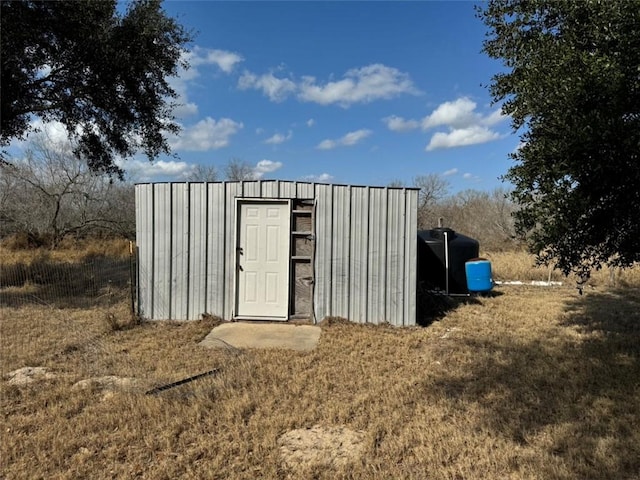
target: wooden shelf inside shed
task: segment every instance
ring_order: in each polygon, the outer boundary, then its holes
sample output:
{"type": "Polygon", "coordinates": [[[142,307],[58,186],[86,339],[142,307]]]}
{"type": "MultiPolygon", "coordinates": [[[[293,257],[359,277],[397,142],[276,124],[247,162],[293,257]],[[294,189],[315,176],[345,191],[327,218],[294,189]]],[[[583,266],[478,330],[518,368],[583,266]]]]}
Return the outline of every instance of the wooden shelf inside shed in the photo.
{"type": "Polygon", "coordinates": [[[291,239],[292,245],[291,249],[290,266],[293,280],[290,304],[290,318],[308,318],[313,319],[313,285],[314,281],[313,260],[315,245],[314,225],[315,221],[314,214],[314,201],[310,199],[297,199],[293,201],[291,228],[291,239]]]}

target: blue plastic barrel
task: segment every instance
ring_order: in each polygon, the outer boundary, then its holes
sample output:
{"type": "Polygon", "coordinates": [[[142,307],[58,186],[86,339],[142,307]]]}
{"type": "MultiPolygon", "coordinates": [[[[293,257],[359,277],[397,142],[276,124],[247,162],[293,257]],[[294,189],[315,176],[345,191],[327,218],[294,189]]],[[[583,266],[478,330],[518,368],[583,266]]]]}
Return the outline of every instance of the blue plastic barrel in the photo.
{"type": "Polygon", "coordinates": [[[492,273],[491,266],[491,262],[488,260],[480,258],[476,258],[468,261],[465,264],[465,269],[467,281],[467,287],[470,292],[489,292],[493,287],[492,273]]]}

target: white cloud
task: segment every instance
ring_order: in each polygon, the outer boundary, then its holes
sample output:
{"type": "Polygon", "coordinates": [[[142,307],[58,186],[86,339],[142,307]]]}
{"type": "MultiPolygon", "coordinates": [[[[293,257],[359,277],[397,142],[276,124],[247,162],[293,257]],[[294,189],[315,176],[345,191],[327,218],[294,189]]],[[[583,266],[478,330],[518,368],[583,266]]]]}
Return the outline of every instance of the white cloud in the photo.
{"type": "Polygon", "coordinates": [[[326,139],[322,141],[315,147],[318,149],[323,150],[327,150],[335,148],[339,145],[337,142],[333,140],[326,139]]]}
{"type": "Polygon", "coordinates": [[[513,154],[518,153],[520,149],[524,147],[526,144],[526,142],[520,141],[519,142],[516,146],[512,152],[513,154]]]}
{"type": "MultiPolygon", "coordinates": [[[[40,118],[37,118],[30,123],[32,130],[29,135],[34,135],[43,137],[52,143],[62,145],[62,144],[67,145],[69,142],[69,135],[65,125],[63,123],[56,121],[43,122],[40,118]]],[[[81,131],[79,126],[76,131],[81,131]]]]}
{"type": "Polygon", "coordinates": [[[491,126],[498,124],[508,117],[501,114],[501,109],[496,110],[488,115],[484,116],[476,112],[477,104],[467,97],[462,97],[453,101],[445,102],[440,105],[429,115],[422,119],[422,128],[425,130],[439,126],[447,126],[453,129],[461,129],[476,125],[491,126]]]}
{"type": "Polygon", "coordinates": [[[484,143],[502,138],[500,134],[489,128],[507,118],[498,110],[484,116],[476,111],[477,104],[467,97],[462,97],[453,101],[445,102],[440,105],[429,115],[422,119],[421,126],[424,131],[435,127],[444,126],[449,128],[449,132],[435,132],[425,150],[429,151],[441,148],[450,148],[484,143]]]}
{"type": "Polygon", "coordinates": [[[479,115],[475,111],[477,104],[466,97],[463,97],[451,102],[445,102],[440,105],[428,116],[422,120],[422,128],[425,130],[434,127],[444,125],[454,128],[464,128],[480,121],[479,115]]]}
{"type": "Polygon", "coordinates": [[[198,108],[196,104],[189,101],[187,90],[188,90],[188,84],[194,76],[189,75],[185,70],[181,69],[177,77],[170,77],[168,80],[169,85],[174,89],[178,97],[172,100],[175,106],[172,113],[179,119],[197,114],[198,108]]]}
{"type": "Polygon", "coordinates": [[[489,115],[485,117],[484,117],[482,121],[484,125],[489,126],[491,126],[499,123],[507,119],[509,117],[507,116],[502,114],[502,113],[501,109],[497,109],[489,115]]]}
{"type": "Polygon", "coordinates": [[[187,177],[193,170],[196,167],[183,161],[166,161],[162,160],[151,162],[144,160],[121,160],[116,162],[117,165],[126,170],[127,174],[133,181],[140,182],[147,182],[155,180],[181,180],[187,177]]]}
{"type": "Polygon", "coordinates": [[[181,61],[187,62],[189,66],[188,70],[179,66],[177,76],[168,78],[170,85],[176,92],[179,95],[175,101],[178,105],[173,111],[177,118],[183,118],[198,114],[198,108],[196,104],[189,101],[188,94],[188,87],[190,83],[201,75],[201,68],[212,65],[216,66],[226,74],[230,74],[233,70],[235,65],[243,61],[243,57],[237,53],[215,49],[210,49],[196,46],[191,50],[182,52],[181,61]]]}
{"type": "Polygon", "coordinates": [[[346,146],[350,146],[354,145],[370,135],[371,131],[367,129],[361,129],[356,131],[347,133],[341,140],[341,144],[346,146]]]}
{"type": "Polygon", "coordinates": [[[389,129],[398,132],[405,132],[421,127],[424,131],[437,127],[448,127],[449,132],[435,132],[425,150],[429,151],[441,148],[448,148],[483,143],[501,138],[500,134],[489,128],[508,118],[502,114],[500,109],[496,110],[485,116],[476,111],[477,104],[467,97],[462,97],[455,100],[442,103],[430,114],[421,120],[407,119],[394,115],[382,119],[389,129]]]}
{"type": "Polygon", "coordinates": [[[175,89],[181,92],[186,88],[186,82],[190,81],[198,77],[200,73],[197,67],[192,64],[192,60],[195,55],[192,51],[182,50],[180,57],[180,62],[176,77],[172,77],[168,80],[175,89]],[[182,66],[185,61],[188,65],[188,69],[182,66]]]}
{"type": "Polygon", "coordinates": [[[315,78],[310,76],[303,76],[298,97],[302,101],[317,103],[323,105],[336,104],[346,107],[355,103],[367,103],[375,100],[392,98],[404,94],[411,94],[415,95],[420,93],[414,85],[408,74],[401,72],[397,69],[380,64],[373,64],[360,68],[355,68],[346,72],[342,80],[328,82],[323,85],[317,83],[315,78]]]}
{"type": "Polygon", "coordinates": [[[214,150],[225,147],[229,144],[229,138],[243,128],[243,124],[227,118],[223,118],[217,121],[209,116],[194,125],[184,128],[180,135],[173,138],[170,143],[173,150],[200,151],[214,150]]]}
{"type": "MultiPolygon", "coordinates": [[[[301,81],[297,82],[289,78],[277,78],[272,71],[261,76],[246,70],[239,79],[238,88],[242,90],[253,89],[262,91],[271,101],[278,102],[285,100],[288,96],[296,94],[299,100],[324,105],[337,104],[344,107],[357,103],[366,103],[380,99],[388,99],[404,94],[420,94],[419,90],[415,87],[409,75],[394,68],[379,64],[373,64],[347,71],[341,80],[319,83],[314,76],[303,76],[301,81]]],[[[314,120],[308,120],[307,125],[312,126],[314,120]]]]}
{"type": "Polygon", "coordinates": [[[319,143],[316,148],[322,150],[327,150],[335,148],[341,146],[352,146],[371,135],[371,131],[367,129],[361,129],[356,131],[348,133],[342,137],[336,140],[326,139],[319,143]]]}
{"type": "Polygon", "coordinates": [[[264,143],[276,145],[276,144],[280,144],[291,139],[292,137],[292,131],[289,131],[287,135],[286,136],[282,134],[278,133],[275,134],[271,137],[267,139],[264,143]]]}
{"type": "Polygon", "coordinates": [[[219,69],[228,74],[232,72],[237,64],[243,61],[244,59],[240,54],[233,52],[222,50],[205,48],[196,46],[190,51],[186,52],[184,58],[190,65],[192,69],[204,65],[216,65],[219,69]]]}
{"type": "Polygon", "coordinates": [[[323,174],[315,175],[308,175],[301,177],[301,180],[306,182],[321,183],[329,183],[333,181],[334,178],[335,177],[327,173],[321,173],[323,174]]]}
{"type": "Polygon", "coordinates": [[[306,125],[309,127],[311,127],[315,125],[315,121],[312,117],[311,119],[307,120],[306,125]]]}
{"type": "Polygon", "coordinates": [[[282,162],[273,161],[264,159],[257,163],[254,169],[254,179],[261,179],[265,174],[274,172],[279,169],[283,166],[282,162]]]}
{"type": "Polygon", "coordinates": [[[492,131],[488,128],[476,125],[466,128],[454,129],[447,133],[442,132],[438,132],[433,135],[425,150],[429,151],[441,148],[450,148],[485,143],[490,141],[499,139],[500,135],[496,132],[492,131]]]}
{"type": "Polygon", "coordinates": [[[397,116],[393,115],[388,117],[383,118],[382,120],[387,126],[390,130],[398,132],[406,132],[418,128],[421,124],[416,120],[411,120],[413,119],[405,120],[404,118],[397,116]]]}
{"type": "Polygon", "coordinates": [[[185,118],[185,117],[197,115],[198,111],[198,107],[195,103],[186,101],[186,97],[182,96],[181,99],[187,103],[179,103],[177,107],[174,108],[173,112],[176,118],[185,118]]]}
{"type": "MultiPolygon", "coordinates": [[[[50,148],[60,152],[68,152],[72,149],[71,140],[67,129],[64,124],[56,120],[48,121],[44,121],[40,118],[36,117],[29,124],[30,130],[23,139],[15,138],[9,143],[9,148],[23,151],[29,148],[29,143],[33,141],[42,141],[50,148]]],[[[75,133],[79,134],[83,132],[83,127],[79,125],[75,128],[75,133]]]]}
{"type": "Polygon", "coordinates": [[[451,169],[447,170],[441,174],[441,175],[445,177],[454,175],[458,173],[458,168],[453,168],[451,169]]]}
{"type": "Polygon", "coordinates": [[[258,76],[246,70],[238,80],[238,87],[242,90],[252,89],[261,90],[264,95],[268,96],[271,101],[280,102],[286,99],[288,95],[294,92],[297,88],[295,84],[292,80],[285,78],[279,78],[270,73],[258,76]]]}
{"type": "Polygon", "coordinates": [[[481,178],[480,177],[467,172],[463,174],[463,179],[470,181],[476,182],[481,182],[481,178]]]}

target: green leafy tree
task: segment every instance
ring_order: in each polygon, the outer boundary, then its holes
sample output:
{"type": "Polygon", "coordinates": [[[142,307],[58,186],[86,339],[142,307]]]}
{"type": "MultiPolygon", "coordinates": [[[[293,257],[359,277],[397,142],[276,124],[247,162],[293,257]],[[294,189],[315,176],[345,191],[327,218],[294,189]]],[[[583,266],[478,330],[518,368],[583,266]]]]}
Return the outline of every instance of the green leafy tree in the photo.
{"type": "Polygon", "coordinates": [[[58,121],[64,124],[77,145],[76,154],[87,159],[92,170],[122,176],[122,170],[113,162],[117,156],[129,157],[140,150],[151,159],[170,151],[166,134],[179,132],[179,127],[172,114],[176,93],[168,82],[168,77],[175,75],[181,63],[181,54],[192,35],[161,9],[161,0],[136,0],[130,3],[124,13],[117,11],[118,0],[91,1],[87,0],[23,1],[1,0],[1,122],[0,145],[7,145],[14,139],[23,138],[31,130],[34,116],[44,121],[58,121]]]}
{"type": "Polygon", "coordinates": [[[549,0],[491,0],[476,11],[488,28],[483,50],[492,58],[502,60],[505,70],[493,76],[490,92],[495,102],[502,103],[503,112],[511,117],[514,130],[521,132],[521,147],[511,155],[515,163],[504,177],[515,185],[512,197],[520,207],[515,214],[517,229],[528,236],[532,250],[542,262],[552,262],[566,274],[572,271],[585,275],[593,268],[609,265],[628,266],[640,258],[640,0],[591,0],[571,1],[549,0]]]}

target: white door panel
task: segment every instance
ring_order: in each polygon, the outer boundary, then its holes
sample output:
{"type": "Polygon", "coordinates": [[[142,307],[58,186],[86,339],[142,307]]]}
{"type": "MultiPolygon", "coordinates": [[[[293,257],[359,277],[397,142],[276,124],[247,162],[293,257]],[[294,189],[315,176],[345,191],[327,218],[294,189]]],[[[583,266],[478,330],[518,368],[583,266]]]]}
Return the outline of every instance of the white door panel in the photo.
{"type": "Polygon", "coordinates": [[[277,317],[286,318],[288,314],[289,251],[290,233],[289,204],[285,203],[258,202],[252,203],[240,202],[239,207],[239,228],[237,266],[237,302],[236,315],[243,317],[277,317]]]}

